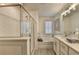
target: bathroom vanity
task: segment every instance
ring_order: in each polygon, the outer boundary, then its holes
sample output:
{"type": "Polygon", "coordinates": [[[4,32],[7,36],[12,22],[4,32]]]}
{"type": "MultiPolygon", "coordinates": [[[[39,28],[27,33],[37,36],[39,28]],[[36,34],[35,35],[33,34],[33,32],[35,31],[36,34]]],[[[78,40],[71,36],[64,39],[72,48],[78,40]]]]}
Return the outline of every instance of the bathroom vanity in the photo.
{"type": "Polygon", "coordinates": [[[68,42],[65,36],[60,35],[56,35],[54,38],[55,42],[54,40],[54,50],[57,56],[58,55],[78,55],[79,53],[79,43],[72,43],[68,42]]]}

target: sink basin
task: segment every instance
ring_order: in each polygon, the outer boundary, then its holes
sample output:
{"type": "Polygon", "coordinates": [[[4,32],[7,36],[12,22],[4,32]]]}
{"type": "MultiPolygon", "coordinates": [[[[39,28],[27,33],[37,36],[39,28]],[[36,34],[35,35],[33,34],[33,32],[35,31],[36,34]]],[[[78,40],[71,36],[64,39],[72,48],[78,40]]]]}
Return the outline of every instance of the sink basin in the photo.
{"type": "Polygon", "coordinates": [[[75,38],[66,38],[68,42],[73,43],[79,43],[79,39],[75,38]]]}
{"type": "Polygon", "coordinates": [[[71,43],[79,43],[79,39],[77,35],[72,34],[67,36],[66,35],[66,40],[71,43]]]}

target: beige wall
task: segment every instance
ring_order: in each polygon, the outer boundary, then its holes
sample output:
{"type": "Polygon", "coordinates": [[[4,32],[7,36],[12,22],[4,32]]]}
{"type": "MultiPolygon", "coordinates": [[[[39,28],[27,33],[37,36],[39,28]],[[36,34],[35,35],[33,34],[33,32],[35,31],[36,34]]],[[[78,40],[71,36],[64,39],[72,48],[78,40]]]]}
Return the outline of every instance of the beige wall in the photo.
{"type": "Polygon", "coordinates": [[[71,18],[72,22],[71,21],[72,27],[72,31],[75,31],[77,27],[79,30],[79,4],[78,7],[76,11],[73,11],[70,18],[71,18]]]}
{"type": "Polygon", "coordinates": [[[71,20],[69,15],[63,17],[64,25],[64,32],[65,34],[69,34],[70,33],[72,29],[71,20]]]}
{"type": "Polygon", "coordinates": [[[0,37],[6,37],[10,36],[13,37],[20,36],[20,8],[18,7],[0,7],[0,37]]]}

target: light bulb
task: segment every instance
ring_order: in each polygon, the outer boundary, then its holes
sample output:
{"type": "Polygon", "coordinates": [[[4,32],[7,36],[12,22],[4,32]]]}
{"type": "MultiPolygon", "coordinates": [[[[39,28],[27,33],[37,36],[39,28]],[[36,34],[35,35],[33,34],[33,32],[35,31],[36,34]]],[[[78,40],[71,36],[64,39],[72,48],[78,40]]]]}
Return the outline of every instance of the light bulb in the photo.
{"type": "Polygon", "coordinates": [[[70,13],[70,9],[67,13],[69,14],[70,13]]]}
{"type": "Polygon", "coordinates": [[[68,15],[66,14],[65,12],[64,16],[68,15]]]}
{"type": "Polygon", "coordinates": [[[74,6],[73,8],[74,12],[76,9],[74,6]]]}

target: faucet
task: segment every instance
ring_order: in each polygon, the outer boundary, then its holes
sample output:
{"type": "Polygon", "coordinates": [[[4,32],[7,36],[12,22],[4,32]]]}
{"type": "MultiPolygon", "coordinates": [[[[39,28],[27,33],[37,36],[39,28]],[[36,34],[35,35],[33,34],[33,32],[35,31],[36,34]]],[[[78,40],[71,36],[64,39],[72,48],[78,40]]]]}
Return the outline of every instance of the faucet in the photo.
{"type": "Polygon", "coordinates": [[[71,32],[69,33],[65,33],[65,37],[66,37],[72,34],[75,34],[75,32],[71,32]]]}

